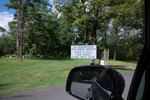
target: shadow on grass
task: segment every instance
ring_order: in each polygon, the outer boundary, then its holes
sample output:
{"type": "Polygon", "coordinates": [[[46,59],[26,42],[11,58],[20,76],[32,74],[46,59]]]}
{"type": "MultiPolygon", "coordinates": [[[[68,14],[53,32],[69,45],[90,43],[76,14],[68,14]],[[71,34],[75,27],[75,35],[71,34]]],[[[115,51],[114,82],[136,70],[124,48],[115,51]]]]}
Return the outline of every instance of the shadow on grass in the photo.
{"type": "MultiPolygon", "coordinates": [[[[73,60],[75,59],[71,59],[70,57],[48,57],[46,58],[42,57],[44,58],[40,57],[31,57],[29,58],[23,58],[23,60],[53,60],[64,61],[69,60],[73,60]]],[[[5,60],[21,60],[16,57],[11,58],[7,57],[6,57],[2,59],[5,60]]],[[[0,59],[1,61],[1,57],[0,59]]]]}
{"type": "Polygon", "coordinates": [[[31,58],[28,60],[56,60],[61,61],[72,60],[74,60],[68,57],[55,57],[43,58],[39,58],[33,57],[35,58],[31,58]]]}
{"type": "Polygon", "coordinates": [[[21,94],[13,96],[13,98],[24,98],[34,96],[30,94],[21,94]]]}
{"type": "Polygon", "coordinates": [[[48,71],[51,72],[61,72],[65,71],[69,71],[73,68],[68,68],[64,69],[54,70],[48,71]]]}
{"type": "Polygon", "coordinates": [[[124,62],[131,63],[137,63],[139,61],[127,60],[123,60],[124,62]]]}
{"type": "Polygon", "coordinates": [[[123,70],[132,71],[136,69],[130,68],[128,66],[120,65],[108,65],[108,67],[118,70],[123,70]]]}
{"type": "Polygon", "coordinates": [[[3,83],[5,84],[0,84],[0,90],[9,88],[14,85],[10,83],[3,83]]]}

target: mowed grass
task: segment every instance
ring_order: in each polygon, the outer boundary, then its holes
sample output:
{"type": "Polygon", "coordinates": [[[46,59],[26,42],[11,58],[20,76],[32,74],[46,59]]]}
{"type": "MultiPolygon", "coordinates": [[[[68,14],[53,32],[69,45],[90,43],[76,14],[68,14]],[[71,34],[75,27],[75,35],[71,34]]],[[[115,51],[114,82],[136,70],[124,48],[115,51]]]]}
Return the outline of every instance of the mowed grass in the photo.
{"type": "MultiPolygon", "coordinates": [[[[6,59],[0,59],[0,95],[4,95],[14,93],[26,91],[29,91],[40,88],[47,88],[59,86],[61,85],[65,85],[68,74],[71,69],[76,66],[85,65],[89,64],[90,60],[23,60],[23,62],[18,61],[20,60],[14,59],[4,58],[6,59]]],[[[134,66],[137,64],[135,63],[126,62],[118,61],[109,61],[108,63],[112,65],[119,65],[134,66]]]]}
{"type": "Polygon", "coordinates": [[[108,64],[111,65],[116,66],[114,65],[119,66],[123,66],[131,68],[135,68],[137,63],[136,62],[136,61],[131,62],[123,61],[117,61],[112,60],[108,61],[108,64]]]}

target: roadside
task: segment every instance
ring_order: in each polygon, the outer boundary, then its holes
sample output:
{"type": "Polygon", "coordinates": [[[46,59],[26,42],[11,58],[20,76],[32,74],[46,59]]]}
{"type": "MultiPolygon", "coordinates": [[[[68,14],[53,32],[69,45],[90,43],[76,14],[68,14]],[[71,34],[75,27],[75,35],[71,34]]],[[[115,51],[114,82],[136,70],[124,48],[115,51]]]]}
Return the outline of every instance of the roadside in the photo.
{"type": "Polygon", "coordinates": [[[130,71],[126,73],[122,73],[123,76],[125,80],[125,88],[123,94],[123,96],[124,100],[126,100],[130,86],[134,72],[135,71],[130,71]]]}
{"type": "MultiPolygon", "coordinates": [[[[62,87],[58,87],[45,89],[38,90],[24,93],[14,94],[6,96],[2,96],[1,95],[0,100],[78,100],[76,99],[73,97],[72,97],[66,93],[65,88],[64,86],[60,86],[62,87]]],[[[126,73],[122,73],[123,77],[124,77],[126,82],[126,86],[123,94],[123,98],[126,98],[127,96],[127,95],[129,88],[130,84],[134,71],[130,71],[126,73]]]]}
{"type": "MultiPolygon", "coordinates": [[[[17,59],[11,58],[13,59],[7,58],[3,59],[0,59],[0,95],[4,95],[11,94],[19,92],[29,91],[36,90],[42,88],[50,88],[58,86],[65,84],[69,72],[73,67],[77,66],[89,64],[90,60],[80,60],[82,59],[77,60],[65,59],[45,60],[39,59],[40,60],[27,59],[29,60],[25,59],[24,60],[23,62],[19,62],[17,59]]],[[[131,66],[131,67],[136,65],[137,64],[132,62],[118,61],[110,60],[108,63],[109,65],[118,66],[114,69],[116,69],[120,72],[127,72],[131,70],[118,69],[119,67],[119,66],[123,68],[122,66],[131,66]]],[[[97,62],[98,64],[98,59],[97,62]]]]}

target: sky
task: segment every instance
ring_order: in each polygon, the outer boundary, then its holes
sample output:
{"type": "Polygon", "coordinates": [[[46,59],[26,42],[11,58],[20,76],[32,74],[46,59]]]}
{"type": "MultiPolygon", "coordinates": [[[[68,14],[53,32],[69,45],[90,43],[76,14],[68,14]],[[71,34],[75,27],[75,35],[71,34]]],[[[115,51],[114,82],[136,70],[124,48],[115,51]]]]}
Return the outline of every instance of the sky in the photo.
{"type": "MultiPolygon", "coordinates": [[[[4,28],[8,31],[9,31],[9,28],[8,23],[14,19],[14,15],[15,11],[14,9],[7,9],[9,8],[5,7],[5,3],[6,4],[10,1],[8,0],[0,0],[0,26],[4,28]]],[[[63,4],[68,1],[66,0],[59,0],[60,4],[63,4]]],[[[54,4],[53,0],[49,0],[49,3],[53,5],[54,5],[54,4]]],[[[0,32],[0,35],[2,35],[2,32],[0,32]]]]}
{"type": "MultiPolygon", "coordinates": [[[[10,1],[8,0],[0,0],[0,26],[4,28],[8,31],[9,31],[8,22],[12,21],[14,17],[15,10],[13,9],[7,9],[9,8],[5,7],[5,3],[6,4],[10,1]]],[[[50,4],[54,5],[53,4],[53,0],[49,0],[50,4]]],[[[2,34],[0,31],[0,36],[2,34]]],[[[62,1],[64,0],[60,0],[62,1]]]]}
{"type": "MultiPolygon", "coordinates": [[[[8,22],[12,21],[14,17],[15,10],[11,9],[7,9],[9,8],[5,7],[5,4],[9,2],[9,0],[0,0],[0,26],[4,28],[8,31],[9,31],[8,22]]],[[[2,33],[1,31],[0,36],[2,33]]]]}

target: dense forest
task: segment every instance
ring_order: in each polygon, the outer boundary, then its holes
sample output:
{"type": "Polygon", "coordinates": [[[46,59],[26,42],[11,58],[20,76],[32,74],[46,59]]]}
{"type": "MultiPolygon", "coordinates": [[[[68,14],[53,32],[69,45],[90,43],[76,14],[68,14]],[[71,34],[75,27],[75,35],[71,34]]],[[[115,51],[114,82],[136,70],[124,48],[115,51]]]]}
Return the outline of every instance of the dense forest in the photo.
{"type": "MultiPolygon", "coordinates": [[[[144,28],[144,0],[137,1],[133,0],[71,0],[64,0],[61,2],[58,0],[54,0],[53,4],[49,4],[49,0],[11,0],[6,6],[10,9],[14,9],[17,11],[14,15],[14,20],[11,22],[9,22],[10,31],[7,34],[0,36],[0,56],[2,56],[10,54],[17,55],[19,58],[24,55],[32,57],[48,58],[57,57],[66,57],[70,56],[70,46],[74,44],[97,44],[98,50],[106,48],[110,49],[110,58],[120,60],[136,60],[139,56],[143,46],[144,42],[144,36],[143,32],[144,28]]],[[[6,31],[1,26],[0,31],[6,31]]]]}

